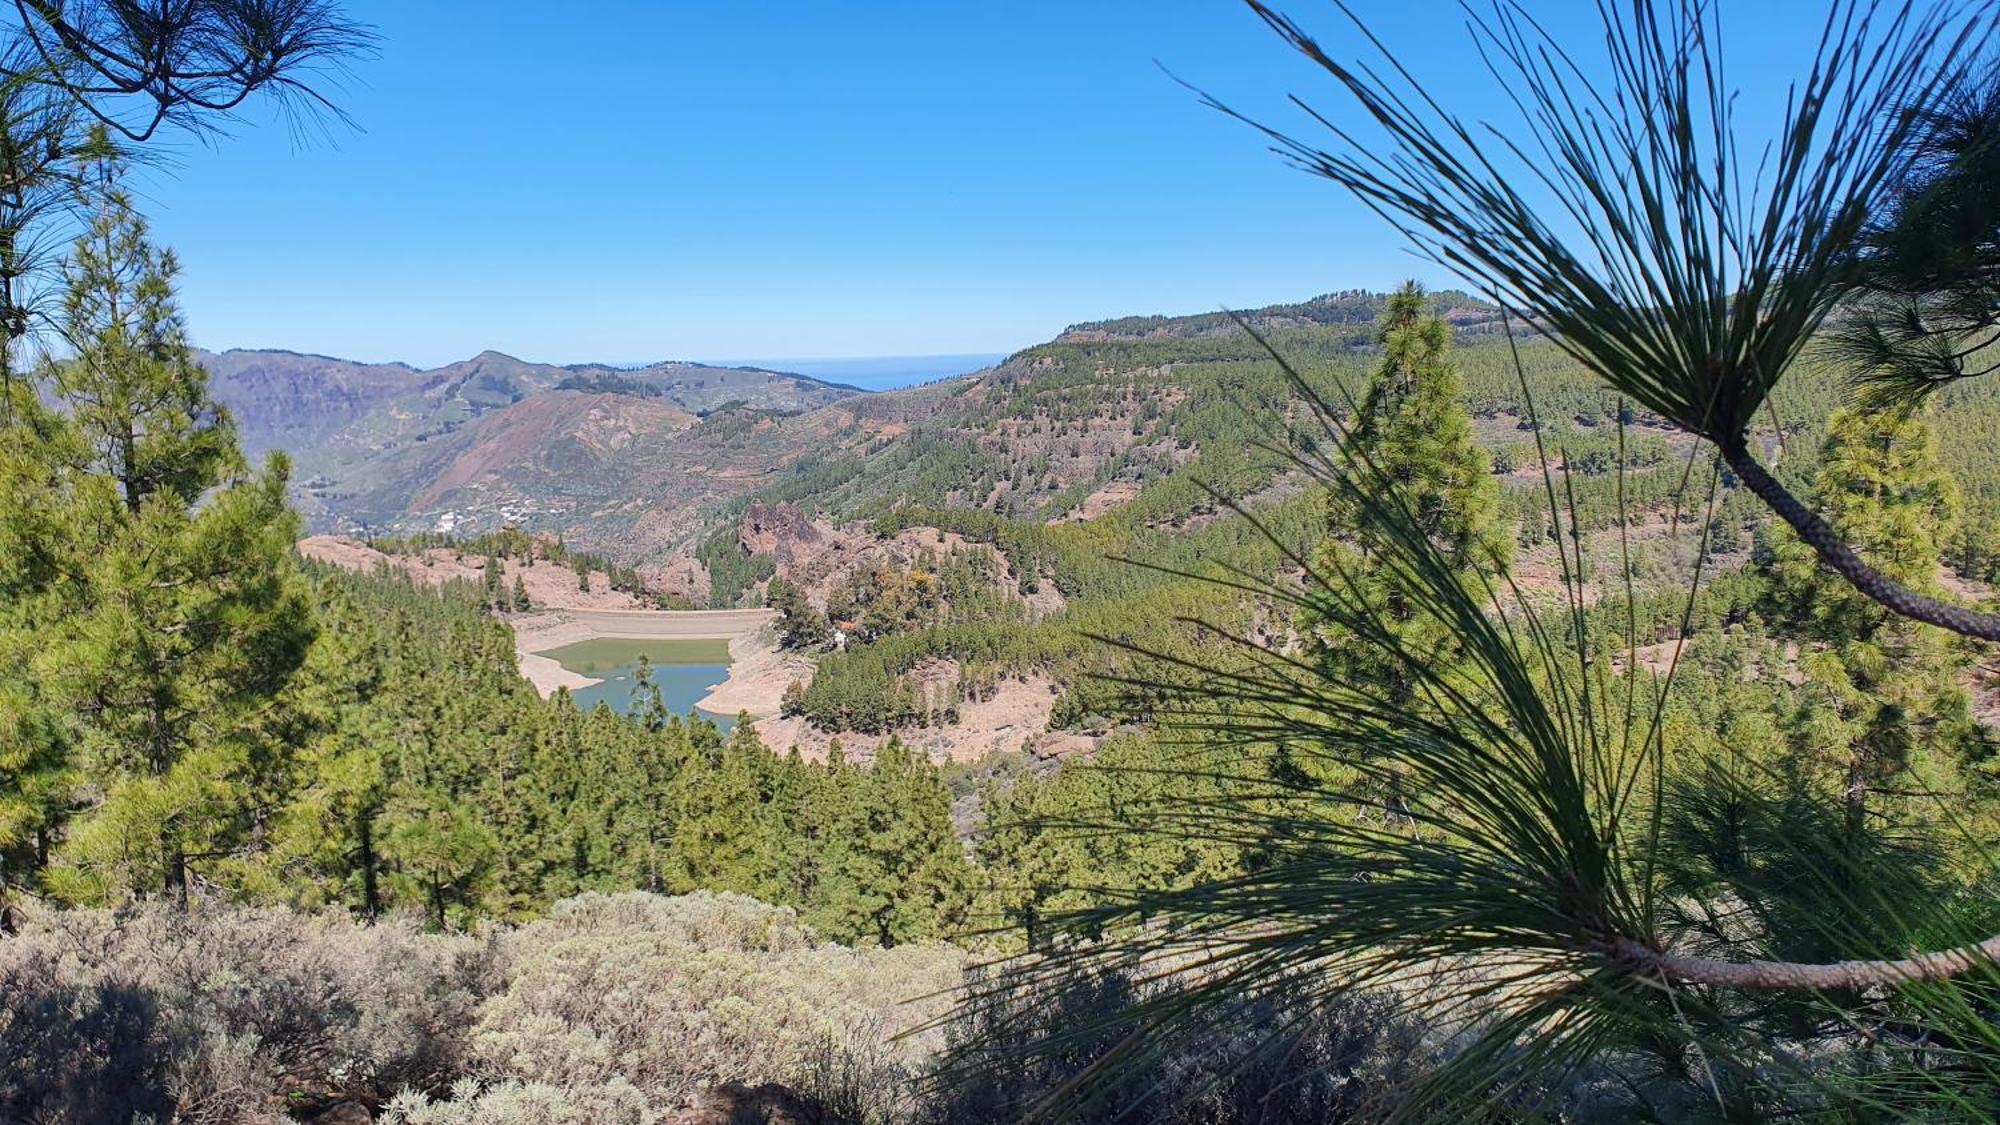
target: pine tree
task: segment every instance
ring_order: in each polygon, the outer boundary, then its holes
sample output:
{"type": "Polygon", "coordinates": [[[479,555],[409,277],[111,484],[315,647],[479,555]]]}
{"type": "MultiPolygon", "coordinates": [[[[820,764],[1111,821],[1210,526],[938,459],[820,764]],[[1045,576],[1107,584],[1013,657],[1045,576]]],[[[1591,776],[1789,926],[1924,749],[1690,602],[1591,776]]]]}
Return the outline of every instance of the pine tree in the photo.
{"type": "Polygon", "coordinates": [[[80,459],[52,469],[71,478],[67,564],[55,580],[75,601],[44,601],[43,611],[63,610],[34,623],[44,643],[27,670],[72,716],[77,761],[94,776],[96,796],[58,849],[51,883],[64,895],[92,900],[157,890],[184,896],[196,863],[231,863],[283,769],[287,748],[278,693],[305,656],[313,628],[291,553],[299,523],[285,502],[288,464],[278,455],[258,474],[244,465],[228,415],[210,397],[205,373],[195,364],[173,298],[174,259],[154,246],[121,183],[117,154],[102,143],[91,167],[98,208],[66,271],[65,328],[76,354],[43,366],[42,383],[61,405],[80,459]]]}
{"type": "Polygon", "coordinates": [[[245,868],[244,889],[256,897],[315,909],[338,903],[370,918],[380,915],[386,903],[378,826],[390,782],[385,750],[395,739],[396,729],[381,695],[395,686],[385,681],[380,618],[358,603],[353,585],[321,582],[317,591],[319,631],[303,665],[286,690],[286,704],[299,718],[304,732],[294,761],[296,778],[284,807],[270,821],[267,849],[245,868]]]}
{"type": "Polygon", "coordinates": [[[670,713],[664,703],[662,694],[655,680],[650,660],[642,653],[634,674],[631,707],[629,713],[633,720],[649,731],[658,732],[665,729],[670,713]]]}
{"type": "Polygon", "coordinates": [[[813,649],[824,647],[832,641],[832,629],[827,616],[811,605],[804,593],[795,583],[781,577],[772,579],[766,592],[766,605],[779,614],[778,625],[784,644],[790,647],[813,649]]]}
{"type": "Polygon", "coordinates": [[[9,885],[32,880],[46,862],[75,785],[74,714],[38,677],[26,674],[47,647],[51,622],[63,619],[77,605],[77,592],[63,577],[80,568],[85,545],[68,518],[78,481],[71,468],[86,458],[77,429],[43,403],[30,383],[9,379],[0,388],[0,544],[0,931],[9,927],[9,885]]]}
{"type": "Polygon", "coordinates": [[[384,819],[388,826],[382,841],[382,853],[392,866],[389,879],[405,901],[421,902],[433,926],[442,930],[454,921],[477,915],[497,865],[499,846],[494,834],[473,809],[434,790],[408,786],[391,800],[384,819]]]}
{"type": "MultiPolygon", "coordinates": [[[[1972,736],[1969,701],[1958,679],[1964,660],[1941,633],[1896,616],[1820,565],[1815,552],[1786,527],[1776,532],[1769,559],[1781,607],[1806,627],[1806,636],[1817,644],[1799,659],[1806,678],[1804,697],[1793,724],[1806,778],[1820,778],[1839,792],[1847,810],[1846,833],[1857,838],[1870,824],[1872,795],[1915,768],[1932,776],[1956,774],[1959,750],[1972,736]]],[[[1940,465],[1929,426],[1914,413],[1844,409],[1830,418],[1814,485],[1819,508],[1833,527],[1878,569],[1911,591],[1938,592],[1942,545],[1954,534],[1959,500],[1955,483],[1940,465]]]]}
{"type": "Polygon", "coordinates": [[[757,738],[753,726],[739,726],[726,743],[694,755],[678,779],[679,807],[669,862],[668,885],[678,893],[699,889],[736,892],[771,901],[782,899],[785,888],[782,850],[778,845],[779,824],[765,800],[773,758],[757,738]]]}
{"type": "Polygon", "coordinates": [[[809,916],[821,931],[841,941],[872,941],[884,945],[946,937],[962,922],[970,894],[970,870],[951,823],[951,795],[934,765],[892,737],[865,770],[836,764],[823,788],[817,820],[824,827],[818,867],[818,900],[809,916]]]}
{"type": "Polygon", "coordinates": [[[495,552],[489,551],[482,561],[482,578],[486,603],[490,609],[501,610],[506,609],[503,568],[500,558],[495,552]]]}
{"type": "Polygon", "coordinates": [[[680,782],[698,753],[691,731],[713,729],[704,725],[697,728],[670,714],[663,729],[638,742],[632,762],[633,771],[628,814],[622,822],[621,837],[628,851],[624,866],[632,875],[627,885],[658,891],[666,887],[676,831],[680,817],[680,782]]]}
{"type": "MultiPolygon", "coordinates": [[[[1955,535],[1960,499],[1956,484],[1940,464],[1930,426],[1916,413],[1843,409],[1829,419],[1814,485],[1821,511],[1876,566],[1899,582],[1937,590],[1941,545],[1955,535]]],[[[1867,638],[1893,622],[1893,615],[1817,564],[1816,555],[1787,528],[1773,539],[1772,569],[1784,595],[1824,639],[1867,638]]]]}
{"type": "MultiPolygon", "coordinates": [[[[1461,377],[1449,358],[1451,326],[1432,310],[1422,288],[1410,281],[1388,298],[1377,333],[1383,354],[1352,419],[1350,444],[1355,472],[1368,464],[1411,516],[1412,530],[1421,532],[1469,589],[1480,574],[1502,573],[1510,561],[1512,537],[1499,523],[1500,492],[1487,455],[1475,444],[1461,377]]],[[[1349,493],[1334,488],[1327,503],[1328,538],[1315,557],[1315,571],[1354,588],[1356,617],[1343,622],[1308,617],[1306,624],[1318,643],[1320,663],[1331,681],[1359,686],[1385,700],[1410,701],[1415,693],[1408,667],[1392,655],[1395,645],[1430,655],[1446,668],[1461,661],[1462,641],[1455,626],[1417,610],[1403,585],[1408,576],[1395,574],[1382,560],[1397,551],[1381,539],[1380,515],[1367,512],[1349,493]],[[1387,634],[1389,645],[1355,636],[1349,629],[1357,617],[1387,634]]],[[[1411,797],[1398,781],[1368,795],[1392,815],[1399,815],[1411,797]]],[[[1316,761],[1297,779],[1345,789],[1352,779],[1316,761]]]]}
{"type": "MultiPolygon", "coordinates": [[[[769,813],[774,839],[778,901],[796,906],[811,903],[819,877],[820,850],[825,842],[814,807],[826,772],[805,762],[795,745],[783,758],[773,758],[765,775],[764,801],[769,813]]],[[[738,728],[750,727],[747,715],[738,715],[738,728]]]]}
{"type": "MultiPolygon", "coordinates": [[[[1474,440],[1461,377],[1449,359],[1450,325],[1432,310],[1421,287],[1410,281],[1388,299],[1377,334],[1384,354],[1363,395],[1351,427],[1355,454],[1372,462],[1399,493],[1418,526],[1470,581],[1476,570],[1503,571],[1511,556],[1511,540],[1499,524],[1500,492],[1487,457],[1474,440]]],[[[1448,656],[1456,644],[1443,624],[1414,613],[1393,579],[1380,568],[1369,520],[1335,494],[1328,502],[1329,541],[1320,554],[1320,570],[1349,575],[1379,612],[1374,617],[1404,643],[1448,656]]],[[[1403,690],[1393,661],[1382,660],[1375,646],[1351,644],[1338,627],[1322,622],[1316,629],[1328,667],[1335,675],[1384,684],[1391,692],[1403,690]]]]}

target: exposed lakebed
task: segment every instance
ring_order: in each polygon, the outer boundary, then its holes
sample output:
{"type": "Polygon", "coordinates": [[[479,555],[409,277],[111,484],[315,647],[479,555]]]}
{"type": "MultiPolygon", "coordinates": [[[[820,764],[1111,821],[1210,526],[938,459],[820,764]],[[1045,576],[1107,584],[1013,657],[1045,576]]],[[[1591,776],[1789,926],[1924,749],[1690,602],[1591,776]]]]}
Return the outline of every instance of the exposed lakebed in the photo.
{"type": "MultiPolygon", "coordinates": [[[[600,681],[571,691],[576,706],[587,711],[602,701],[621,714],[631,710],[639,665],[642,659],[651,664],[652,678],[668,711],[684,715],[695,710],[695,704],[729,676],[729,641],[714,639],[598,637],[544,650],[541,654],[570,671],[600,681]]],[[[734,717],[702,715],[728,729],[734,717]]]]}

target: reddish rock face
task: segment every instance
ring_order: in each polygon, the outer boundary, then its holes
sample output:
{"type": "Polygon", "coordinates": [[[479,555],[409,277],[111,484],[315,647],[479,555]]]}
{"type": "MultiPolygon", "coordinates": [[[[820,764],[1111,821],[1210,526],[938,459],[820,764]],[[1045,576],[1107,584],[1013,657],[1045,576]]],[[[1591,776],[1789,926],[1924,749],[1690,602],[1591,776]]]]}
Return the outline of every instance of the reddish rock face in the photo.
{"type": "Polygon", "coordinates": [[[706,567],[697,559],[689,557],[677,557],[663,566],[642,571],[649,588],[667,595],[683,598],[695,604],[706,604],[710,594],[710,577],[706,567]]]}
{"type": "Polygon", "coordinates": [[[752,504],[743,517],[738,541],[746,555],[772,555],[783,570],[813,552],[827,536],[819,525],[794,504],[752,504]]]}

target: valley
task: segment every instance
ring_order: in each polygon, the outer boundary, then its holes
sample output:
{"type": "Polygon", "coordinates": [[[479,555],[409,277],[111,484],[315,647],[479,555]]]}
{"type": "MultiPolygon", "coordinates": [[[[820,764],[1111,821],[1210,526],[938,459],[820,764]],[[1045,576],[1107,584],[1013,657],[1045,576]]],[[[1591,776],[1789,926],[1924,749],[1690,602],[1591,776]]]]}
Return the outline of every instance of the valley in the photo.
{"type": "Polygon", "coordinates": [[[768,660],[777,651],[769,628],[775,615],[767,610],[608,610],[576,609],[525,614],[509,619],[523,676],[546,698],[559,688],[570,691],[578,707],[588,710],[601,700],[621,714],[635,706],[635,671],[643,657],[650,665],[668,711],[683,715],[697,711],[728,729],[741,713],[757,719],[776,715],[788,680],[774,682],[775,675],[810,676],[810,667],[770,669],[768,660]]]}
{"type": "Polygon", "coordinates": [[[590,711],[601,701],[616,713],[629,714],[646,705],[648,691],[658,691],[660,705],[673,714],[691,715],[699,711],[726,733],[732,728],[735,716],[704,710],[700,704],[729,674],[729,646],[726,640],[595,638],[565,644],[533,655],[550,662],[584,682],[569,686],[576,706],[590,711]]]}
{"type": "Polygon", "coordinates": [[[234,413],[251,456],[281,448],[295,460],[295,501],[317,530],[373,533],[490,530],[509,523],[576,527],[589,545],[635,552],[652,544],[676,542],[687,534],[671,513],[733,496],[761,478],[798,440],[771,432],[774,420],[862,394],[856,389],[780,372],[668,362],[627,370],[594,365],[560,366],[529,363],[491,351],[429,372],[398,364],[368,365],[283,351],[202,353],[220,399],[234,413]],[[650,493],[660,502],[645,506],[633,497],[650,493]]]}
{"type": "Polygon", "coordinates": [[[1841,1],[1819,17],[1766,4],[1476,5],[1454,49],[1420,4],[1294,17],[1275,5],[515,5],[411,5],[369,0],[69,0],[0,5],[0,923],[0,1125],[1307,1125],[1391,1122],[2000,1122],[2000,3],[1841,1]]]}
{"type": "MultiPolygon", "coordinates": [[[[731,386],[770,387],[759,405],[688,400],[711,411],[692,425],[668,396],[691,394],[685,375],[660,396],[619,382],[552,391],[552,369],[510,376],[523,397],[492,412],[421,487],[406,488],[384,527],[452,543],[420,551],[423,577],[479,579],[481,535],[505,530],[597,552],[635,574],[620,591],[601,570],[582,594],[564,566],[501,559],[505,583],[524,574],[535,613],[511,615],[524,670],[543,692],[592,686],[542,653],[568,641],[631,634],[612,620],[647,606],[771,607],[775,581],[823,625],[789,638],[771,608],[697,635],[732,640],[729,679],[700,705],[709,714],[749,713],[772,750],[823,758],[835,743],[863,758],[890,736],[945,762],[1018,752],[1045,763],[1092,751],[1118,730],[1120,657],[1095,637],[1152,647],[1190,644],[1208,627],[1240,626],[1275,644],[1286,636],[1268,609],[1215,604],[1201,577],[1231,566],[1269,575],[1320,533],[1319,502],[1272,444],[1272,419],[1296,418],[1295,389],[1266,352],[1226,316],[1124,318],[1080,324],[985,371],[906,390],[862,392],[730,370],[731,386]],[[448,505],[502,493],[516,499],[502,509],[448,505]]],[[[1530,337],[1509,348],[1495,311],[1460,293],[1436,301],[1454,336],[1476,440],[1489,457],[1515,541],[1514,577],[1522,589],[1552,601],[1563,596],[1563,560],[1550,538],[1539,440],[1584,536],[1584,605],[1605,605],[1607,628],[1629,604],[1643,645],[1670,641],[1707,527],[1711,530],[1697,624],[1740,612],[1731,575],[1749,561],[1760,517],[1754,498],[1724,482],[1707,517],[1698,449],[1686,435],[1618,402],[1549,341],[1530,337]],[[1612,597],[1623,574],[1635,598],[1612,597]]],[[[1378,358],[1374,324],[1384,297],[1351,291],[1248,312],[1245,320],[1333,402],[1355,393],[1378,358]]],[[[1974,385],[1951,393],[1940,445],[1974,505],[1947,557],[1966,579],[1991,578],[2000,507],[1993,463],[1973,435],[2000,433],[2000,396],[1974,385]]],[[[1838,384],[1805,376],[1786,385],[1760,438],[1791,474],[1807,474],[1838,384]]],[[[358,480],[416,465],[402,445],[359,457],[357,433],[379,425],[366,410],[292,451],[302,465],[342,462],[358,480]]],[[[385,377],[378,368],[300,367],[302,401],[341,401],[341,388],[385,377]]],[[[355,521],[376,502],[324,491],[316,523],[355,521]]],[[[259,399],[235,406],[250,433],[277,434],[259,399]]],[[[476,372],[517,370],[487,357],[439,385],[485,385],[476,372]]],[[[383,560],[373,551],[342,562],[363,569],[383,560]]]]}

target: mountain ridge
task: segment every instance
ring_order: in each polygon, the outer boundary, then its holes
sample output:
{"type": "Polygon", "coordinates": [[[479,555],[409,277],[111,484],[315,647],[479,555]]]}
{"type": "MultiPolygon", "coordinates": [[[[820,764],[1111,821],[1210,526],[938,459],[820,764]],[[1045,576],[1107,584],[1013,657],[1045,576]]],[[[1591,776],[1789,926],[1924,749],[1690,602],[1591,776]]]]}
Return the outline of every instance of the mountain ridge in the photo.
{"type": "Polygon", "coordinates": [[[861,390],[865,389],[778,367],[755,364],[737,364],[675,359],[662,359],[636,363],[615,363],[599,361],[578,361],[559,363],[529,360],[498,349],[486,348],[476,354],[433,367],[423,367],[405,360],[367,360],[321,352],[279,347],[235,347],[221,348],[198,347],[194,350],[198,358],[273,356],[328,362],[364,368],[397,368],[416,374],[424,374],[486,361],[499,361],[533,367],[577,372],[603,370],[625,373],[664,367],[702,368],[711,370],[752,371],[804,379],[842,389],[861,390]]]}
{"type": "MultiPolygon", "coordinates": [[[[355,364],[272,349],[211,353],[221,399],[243,418],[247,445],[291,448],[299,467],[294,494],[316,532],[368,535],[440,531],[471,535],[509,525],[567,536],[576,545],[634,565],[657,567],[720,551],[745,503],[799,499],[843,515],[880,515],[901,505],[963,507],[1011,517],[1089,521],[1127,503],[1150,483],[1176,474],[1220,440],[1205,404],[1218,392],[1200,372],[1215,364],[1260,364],[1264,357],[1236,321],[1345,365],[1372,348],[1383,294],[1350,290],[1239,312],[1081,321],[987,369],[906,388],[876,392],[770,368],[661,361],[635,368],[600,364],[540,365],[491,349],[433,370],[355,364]],[[297,403],[272,386],[292,371],[306,384],[297,403]],[[613,396],[593,408],[582,399],[550,399],[554,393],[613,396]],[[637,398],[659,399],[686,414],[640,408],[637,398]]],[[[1481,335],[1497,322],[1497,310],[1460,292],[1436,295],[1462,333],[1481,335]]],[[[1161,506],[1166,519],[1209,519],[1203,504],[1161,506]]],[[[736,593],[726,581],[714,593],[727,602],[736,593]]]]}
{"type": "Polygon", "coordinates": [[[403,363],[368,363],[285,349],[231,349],[198,353],[220,400],[234,415],[245,449],[253,458],[282,449],[295,461],[294,498],[315,531],[452,527],[462,518],[498,523],[520,518],[548,520],[575,509],[575,503],[542,504],[542,497],[563,489],[557,473],[633,473],[632,450],[647,448],[645,438],[679,434],[714,416],[786,416],[870,393],[797,373],[666,360],[627,370],[600,364],[542,365],[491,348],[439,367],[422,369],[403,363]],[[511,477],[533,481],[527,491],[507,483],[511,477]],[[459,515],[443,498],[453,497],[468,510],[459,515]],[[602,398],[593,411],[582,400],[602,398]]]}
{"type": "MultiPolygon", "coordinates": [[[[1115,523],[1121,536],[1204,526],[1226,516],[1207,488],[1259,504],[1284,498],[1292,486],[1252,451],[1258,432],[1242,408],[1283,419],[1291,389],[1265,349],[1267,343],[1338,399],[1378,361],[1377,319],[1386,295],[1352,290],[1242,312],[1082,321],[988,369],[913,387],[871,393],[766,369],[661,362],[638,369],[530,364],[492,349],[426,373],[262,350],[210,354],[220,397],[244,422],[246,445],[293,452],[295,498],[315,532],[375,537],[442,531],[469,536],[506,527],[563,536],[574,546],[653,573],[687,570],[698,558],[710,588],[675,588],[682,597],[725,605],[757,595],[766,570],[738,542],[740,520],[750,505],[796,504],[837,521],[903,519],[970,529],[983,520],[1025,536],[1036,526],[1115,523]],[[1237,322],[1239,315],[1264,341],[1253,341],[1237,322]]],[[[1448,290],[1431,299],[1453,324],[1475,429],[1513,491],[1533,492],[1537,455],[1522,380],[1526,378],[1551,447],[1565,447],[1592,506],[1617,482],[1604,471],[1622,458],[1638,473],[1631,487],[1664,493],[1678,476],[1662,468],[1687,454],[1685,443],[1602,390],[1557,344],[1528,329],[1509,346],[1497,307],[1448,290]],[[1614,419],[1631,425],[1621,453],[1614,419]]],[[[1789,417],[1823,417],[1825,388],[1807,379],[1787,389],[1789,417]]]]}

